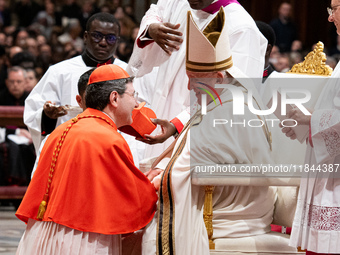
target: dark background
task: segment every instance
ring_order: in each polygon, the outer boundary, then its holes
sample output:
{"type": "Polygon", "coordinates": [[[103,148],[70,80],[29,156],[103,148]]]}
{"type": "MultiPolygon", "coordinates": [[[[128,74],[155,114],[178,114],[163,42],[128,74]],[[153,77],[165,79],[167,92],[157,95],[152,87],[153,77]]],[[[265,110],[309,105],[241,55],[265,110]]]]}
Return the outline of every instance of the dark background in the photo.
{"type": "MultiPolygon", "coordinates": [[[[335,27],[333,23],[328,22],[328,18],[327,7],[330,7],[331,0],[296,0],[284,1],[262,0],[239,0],[240,4],[250,13],[254,20],[260,20],[268,23],[273,19],[277,17],[277,12],[279,5],[283,2],[291,3],[292,7],[292,17],[298,28],[299,39],[303,42],[305,49],[310,49],[312,45],[320,41],[324,43],[326,48],[330,48],[336,46],[336,36],[337,36],[335,27]]],[[[154,3],[158,1],[146,0],[121,0],[121,4],[130,4],[134,6],[139,6],[139,8],[135,8],[137,19],[141,18],[145,12],[149,7],[151,3],[154,3]]]]}
{"type": "Polygon", "coordinates": [[[328,16],[327,9],[330,5],[331,0],[316,0],[312,1],[304,0],[278,1],[262,0],[239,0],[240,4],[246,9],[255,20],[260,20],[268,23],[277,16],[277,11],[281,2],[291,2],[293,19],[298,27],[299,40],[303,42],[305,48],[310,48],[311,46],[319,41],[323,42],[327,48],[329,48],[336,45],[336,36],[337,36],[335,27],[333,23],[328,22],[328,16]]]}

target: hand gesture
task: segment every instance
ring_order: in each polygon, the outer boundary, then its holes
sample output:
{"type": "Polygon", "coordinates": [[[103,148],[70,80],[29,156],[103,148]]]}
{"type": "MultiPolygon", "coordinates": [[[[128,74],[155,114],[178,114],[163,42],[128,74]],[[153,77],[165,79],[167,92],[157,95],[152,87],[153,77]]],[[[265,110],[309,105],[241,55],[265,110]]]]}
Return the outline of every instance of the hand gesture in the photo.
{"type": "Polygon", "coordinates": [[[152,122],[161,126],[162,132],[154,136],[150,135],[145,135],[145,138],[135,138],[138,140],[148,144],[152,144],[161,143],[168,139],[168,138],[176,133],[176,127],[170,121],[163,119],[151,119],[152,122]]]}
{"type": "Polygon", "coordinates": [[[158,178],[153,178],[155,179],[151,182],[154,186],[156,191],[158,191],[160,189],[161,181],[161,177],[156,177],[158,178]]]}
{"type": "Polygon", "coordinates": [[[161,175],[164,171],[162,169],[156,168],[155,169],[151,169],[147,172],[145,174],[146,176],[154,186],[157,192],[159,190],[162,177],[161,175]]]}
{"type": "MultiPolygon", "coordinates": [[[[296,120],[298,126],[299,125],[309,125],[311,117],[311,115],[305,115],[299,108],[295,107],[291,108],[293,109],[290,109],[287,115],[289,119],[293,119],[296,120]]],[[[281,123],[280,126],[282,129],[282,132],[285,133],[286,136],[293,140],[297,138],[297,137],[294,131],[291,127],[286,127],[282,128],[283,127],[281,123]]],[[[307,110],[312,113],[313,111],[309,109],[307,110]]]]}
{"type": "Polygon", "coordinates": [[[51,101],[46,101],[43,107],[43,111],[45,112],[46,116],[47,116],[52,119],[57,119],[59,117],[63,116],[67,114],[67,110],[62,106],[56,106],[54,102],[53,104],[51,101]]]}
{"type": "MultiPolygon", "coordinates": [[[[297,137],[294,131],[291,127],[283,127],[281,131],[288,137],[292,140],[295,140],[297,137]]],[[[281,124],[280,125],[282,128],[281,124]]]]}
{"type": "MultiPolygon", "coordinates": [[[[297,121],[298,125],[309,125],[311,117],[311,115],[305,115],[299,108],[295,107],[293,107],[288,113],[288,117],[289,119],[293,119],[297,121]]],[[[309,109],[307,109],[311,114],[313,111],[309,109]]]]}
{"type": "Polygon", "coordinates": [[[154,168],[156,169],[150,169],[147,173],[146,171],[145,175],[150,181],[153,181],[154,178],[163,172],[164,171],[158,168],[154,168]]]}
{"type": "Polygon", "coordinates": [[[180,26],[180,24],[176,24],[176,25],[166,22],[167,23],[154,23],[150,24],[148,30],[148,34],[165,52],[169,55],[171,55],[172,50],[177,50],[179,49],[179,45],[183,42],[183,39],[179,37],[183,34],[177,30],[180,26]]]}

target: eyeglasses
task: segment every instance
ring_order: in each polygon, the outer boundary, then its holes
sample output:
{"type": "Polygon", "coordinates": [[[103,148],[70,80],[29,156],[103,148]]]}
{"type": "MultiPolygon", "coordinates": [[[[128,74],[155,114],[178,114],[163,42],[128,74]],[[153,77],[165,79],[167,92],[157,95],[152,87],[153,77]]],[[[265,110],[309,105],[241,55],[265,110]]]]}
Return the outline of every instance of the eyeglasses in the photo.
{"type": "Polygon", "coordinates": [[[105,37],[106,42],[110,45],[113,45],[119,38],[118,36],[111,34],[107,34],[105,35],[97,31],[93,31],[95,32],[89,32],[94,42],[99,43],[105,37]]]}
{"type": "Polygon", "coordinates": [[[127,92],[124,92],[125,95],[125,93],[131,96],[137,101],[138,101],[138,92],[135,91],[131,94],[127,92]]]}
{"type": "Polygon", "coordinates": [[[327,9],[329,16],[332,16],[337,9],[333,9],[335,8],[339,6],[340,6],[340,4],[338,5],[336,5],[331,7],[327,7],[327,9]]]}

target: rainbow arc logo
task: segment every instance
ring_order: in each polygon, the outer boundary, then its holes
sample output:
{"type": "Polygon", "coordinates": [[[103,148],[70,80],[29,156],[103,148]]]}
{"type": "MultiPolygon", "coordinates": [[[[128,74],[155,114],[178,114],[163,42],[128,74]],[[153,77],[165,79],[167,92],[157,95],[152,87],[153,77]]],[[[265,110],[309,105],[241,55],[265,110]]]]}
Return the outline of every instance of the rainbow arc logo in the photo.
{"type": "MultiPolygon", "coordinates": [[[[215,93],[221,105],[222,105],[222,101],[221,101],[220,97],[215,89],[211,86],[207,84],[201,82],[197,82],[197,83],[207,87],[208,88],[215,93]]],[[[214,97],[211,92],[204,88],[199,87],[197,88],[207,93],[213,100],[215,104],[216,106],[217,104],[217,103],[214,97]]]]}

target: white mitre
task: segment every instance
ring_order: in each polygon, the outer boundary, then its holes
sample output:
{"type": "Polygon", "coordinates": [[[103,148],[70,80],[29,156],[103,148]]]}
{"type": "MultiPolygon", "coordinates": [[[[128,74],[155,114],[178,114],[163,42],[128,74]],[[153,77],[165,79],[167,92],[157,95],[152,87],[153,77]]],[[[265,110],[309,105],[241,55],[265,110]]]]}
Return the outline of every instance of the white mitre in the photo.
{"type": "MultiPolygon", "coordinates": [[[[251,79],[248,78],[240,69],[233,65],[232,55],[231,51],[227,26],[223,7],[221,7],[219,11],[207,26],[201,31],[196,24],[190,11],[188,11],[187,18],[187,30],[186,65],[186,70],[193,72],[213,72],[225,70],[233,77],[239,81],[248,91],[252,91],[253,96],[259,101],[260,97],[251,79]]],[[[264,107],[260,108],[264,110],[264,107]]]]}
{"type": "Polygon", "coordinates": [[[187,33],[186,68],[188,71],[197,72],[210,72],[226,70],[234,77],[247,78],[238,68],[236,68],[233,64],[228,33],[224,10],[222,6],[219,11],[210,23],[206,26],[204,30],[200,31],[194,20],[190,11],[188,11],[187,22],[187,33]]]}
{"type": "MultiPolygon", "coordinates": [[[[226,21],[223,7],[222,6],[216,15],[204,29],[203,31],[200,31],[194,20],[190,11],[188,11],[187,18],[187,37],[186,60],[186,70],[193,72],[203,72],[207,73],[211,72],[226,71],[234,78],[247,90],[248,94],[251,92],[251,94],[260,109],[266,109],[263,104],[260,96],[251,79],[246,76],[240,69],[233,65],[232,55],[226,21]]],[[[270,144],[270,139],[267,133],[267,138],[270,144]]]]}

